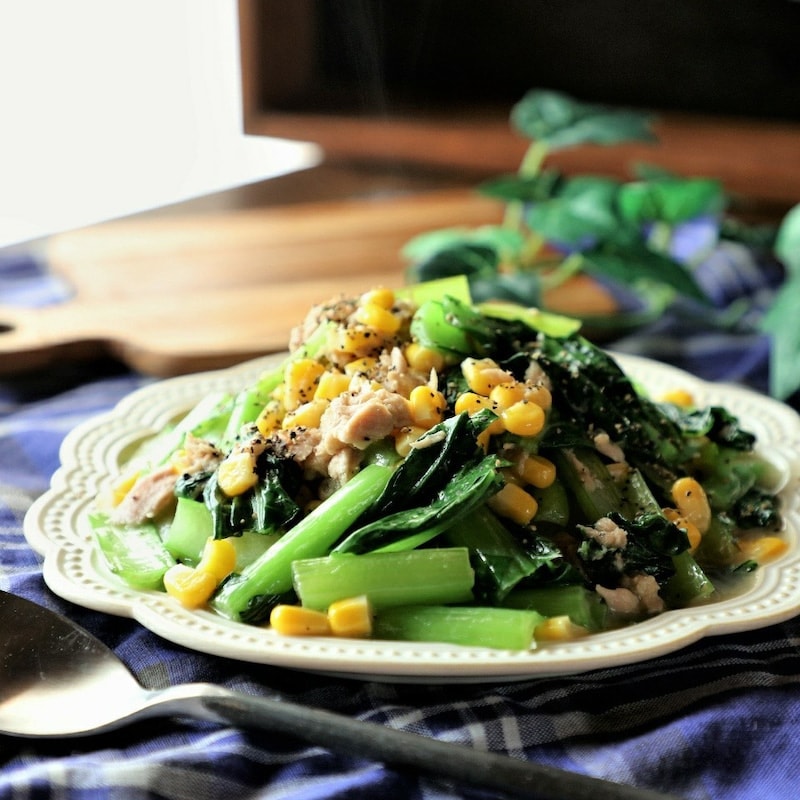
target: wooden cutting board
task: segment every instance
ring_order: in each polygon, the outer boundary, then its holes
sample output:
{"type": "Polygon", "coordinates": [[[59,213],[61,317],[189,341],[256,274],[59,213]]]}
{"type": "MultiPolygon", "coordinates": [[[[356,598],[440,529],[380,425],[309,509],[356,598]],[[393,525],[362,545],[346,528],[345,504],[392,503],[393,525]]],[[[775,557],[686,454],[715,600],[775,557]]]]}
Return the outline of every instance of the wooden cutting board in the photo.
{"type": "MultiPolygon", "coordinates": [[[[52,238],[46,253],[51,270],[70,283],[74,293],[68,302],[39,309],[0,308],[0,375],[45,367],[58,359],[84,359],[110,354],[145,374],[166,376],[222,367],[256,356],[285,349],[291,328],[300,322],[311,305],[343,293],[357,294],[378,285],[397,287],[404,283],[401,248],[414,234],[451,225],[470,226],[499,221],[499,204],[461,190],[389,198],[299,205],[109,223],[52,238]]],[[[580,290],[571,292],[568,305],[579,310],[586,302],[596,308],[596,291],[589,287],[586,299],[580,290]]]]}

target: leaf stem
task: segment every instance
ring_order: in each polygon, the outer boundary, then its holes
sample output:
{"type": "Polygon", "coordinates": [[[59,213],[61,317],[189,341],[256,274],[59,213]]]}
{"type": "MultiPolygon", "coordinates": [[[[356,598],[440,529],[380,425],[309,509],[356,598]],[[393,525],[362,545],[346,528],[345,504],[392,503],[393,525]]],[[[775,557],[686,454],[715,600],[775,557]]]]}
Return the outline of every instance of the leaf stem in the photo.
{"type": "MultiPolygon", "coordinates": [[[[539,173],[543,162],[549,151],[548,145],[544,142],[534,140],[528,147],[518,169],[518,175],[522,177],[532,177],[539,173]]],[[[504,217],[503,226],[509,229],[517,230],[521,227],[522,221],[523,203],[517,201],[508,203],[504,217]]]]}
{"type": "Polygon", "coordinates": [[[549,152],[549,148],[546,142],[538,141],[534,141],[529,146],[524,155],[517,173],[523,177],[532,177],[539,173],[543,162],[549,152]]]}
{"type": "Polygon", "coordinates": [[[583,270],[584,261],[583,254],[576,252],[569,255],[551,272],[542,278],[542,286],[543,290],[552,289],[563,284],[583,270]]]}

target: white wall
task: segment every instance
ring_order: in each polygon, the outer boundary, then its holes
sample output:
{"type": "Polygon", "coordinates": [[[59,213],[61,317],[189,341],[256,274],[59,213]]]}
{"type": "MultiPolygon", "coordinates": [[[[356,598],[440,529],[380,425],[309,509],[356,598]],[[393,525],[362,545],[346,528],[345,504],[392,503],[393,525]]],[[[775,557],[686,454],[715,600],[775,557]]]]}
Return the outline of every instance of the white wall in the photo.
{"type": "Polygon", "coordinates": [[[0,247],[262,179],[313,164],[319,156],[312,145],[242,135],[236,0],[0,0],[0,247]]]}

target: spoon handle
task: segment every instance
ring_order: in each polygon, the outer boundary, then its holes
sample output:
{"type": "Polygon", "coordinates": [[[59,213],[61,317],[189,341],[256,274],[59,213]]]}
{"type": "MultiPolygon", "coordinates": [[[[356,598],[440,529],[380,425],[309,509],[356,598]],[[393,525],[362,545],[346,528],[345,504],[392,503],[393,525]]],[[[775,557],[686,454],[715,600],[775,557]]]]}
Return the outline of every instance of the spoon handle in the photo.
{"type": "Polygon", "coordinates": [[[428,774],[448,777],[460,783],[498,790],[506,795],[544,800],[619,800],[679,800],[675,796],[600,779],[469,747],[346,717],[336,713],[267,698],[228,694],[224,696],[210,696],[202,699],[203,706],[219,719],[244,727],[289,733],[307,742],[400,767],[410,767],[428,774]]]}

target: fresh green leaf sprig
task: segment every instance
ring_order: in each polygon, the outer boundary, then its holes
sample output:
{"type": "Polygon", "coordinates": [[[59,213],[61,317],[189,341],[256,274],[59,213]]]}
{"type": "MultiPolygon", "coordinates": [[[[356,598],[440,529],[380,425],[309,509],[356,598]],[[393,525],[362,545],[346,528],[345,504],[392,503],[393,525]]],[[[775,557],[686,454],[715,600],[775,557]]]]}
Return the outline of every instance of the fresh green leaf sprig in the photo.
{"type": "Polygon", "coordinates": [[[800,308],[800,205],[796,205],[784,218],[776,236],[774,252],[786,269],[786,277],[771,306],[761,322],[761,329],[770,335],[772,348],[770,355],[770,393],[777,398],[786,399],[800,389],[800,327],[797,323],[797,315],[800,308]]]}
{"type": "MultiPolygon", "coordinates": [[[[611,319],[591,318],[594,327],[606,323],[618,332],[655,319],[677,300],[713,325],[724,326],[736,321],[735,309],[717,309],[697,278],[697,269],[723,239],[734,235],[742,241],[755,232],[743,223],[731,224],[728,195],[719,181],[708,178],[681,178],[654,166],[636,166],[633,179],[625,181],[598,175],[567,176],[546,165],[547,157],[558,150],[588,144],[609,146],[635,141],[656,141],[650,114],[581,102],[556,91],[536,89],[527,93],[511,110],[510,125],[530,143],[517,172],[492,179],[477,187],[479,192],[506,205],[502,224],[437,230],[413,238],[404,249],[411,283],[460,274],[467,276],[476,303],[503,300],[546,309],[546,293],[583,272],[636,301],[611,319]]],[[[786,218],[775,244],[775,254],[785,263],[790,275],[761,326],[772,338],[771,393],[784,400],[800,387],[800,328],[787,324],[800,302],[800,210],[786,218]]],[[[759,232],[759,245],[771,246],[774,232],[759,232]]]]}

